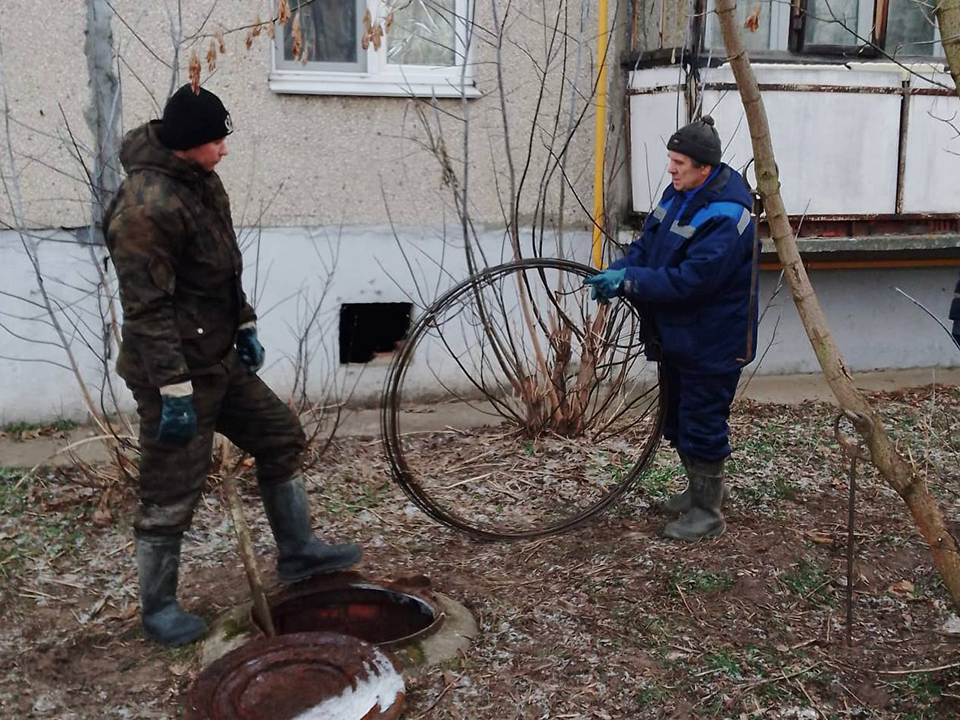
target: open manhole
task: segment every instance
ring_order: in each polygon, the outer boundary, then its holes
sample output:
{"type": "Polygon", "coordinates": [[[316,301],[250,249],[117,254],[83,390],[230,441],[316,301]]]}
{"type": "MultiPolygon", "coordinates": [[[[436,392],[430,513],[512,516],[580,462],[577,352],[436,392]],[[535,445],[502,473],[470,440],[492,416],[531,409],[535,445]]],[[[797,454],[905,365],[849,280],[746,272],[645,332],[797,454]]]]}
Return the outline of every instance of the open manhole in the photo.
{"type": "MultiPolygon", "coordinates": [[[[295,633],[332,632],[355,637],[383,648],[397,647],[436,631],[442,623],[444,616],[423,590],[395,584],[390,586],[368,583],[331,584],[325,577],[300,583],[268,599],[273,624],[278,636],[295,633]]],[[[263,634],[263,629],[255,613],[251,612],[251,623],[263,634]]]]}

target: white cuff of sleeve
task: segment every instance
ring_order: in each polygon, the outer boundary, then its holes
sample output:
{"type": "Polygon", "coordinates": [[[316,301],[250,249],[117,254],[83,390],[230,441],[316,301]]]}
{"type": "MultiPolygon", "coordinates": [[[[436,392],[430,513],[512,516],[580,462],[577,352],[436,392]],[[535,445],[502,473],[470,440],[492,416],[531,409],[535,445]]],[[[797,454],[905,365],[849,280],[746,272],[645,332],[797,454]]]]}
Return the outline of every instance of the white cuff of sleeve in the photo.
{"type": "Polygon", "coordinates": [[[241,324],[237,330],[251,329],[249,328],[256,329],[256,321],[249,321],[249,322],[241,324]]]}
{"type": "Polygon", "coordinates": [[[162,386],[159,393],[163,396],[178,397],[185,397],[193,394],[193,388],[192,383],[190,380],[179,383],[162,386]]]}

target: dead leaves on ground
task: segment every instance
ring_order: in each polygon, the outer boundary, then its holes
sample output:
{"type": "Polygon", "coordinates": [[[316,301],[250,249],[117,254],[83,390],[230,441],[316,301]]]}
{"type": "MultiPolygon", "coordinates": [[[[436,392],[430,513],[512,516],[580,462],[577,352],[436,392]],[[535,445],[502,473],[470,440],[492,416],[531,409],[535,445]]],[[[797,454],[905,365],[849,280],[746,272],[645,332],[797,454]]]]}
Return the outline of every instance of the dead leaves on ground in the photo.
{"type": "Polygon", "coordinates": [[[914,583],[907,580],[902,580],[892,584],[888,588],[889,592],[902,597],[913,598],[916,589],[914,583]]]}

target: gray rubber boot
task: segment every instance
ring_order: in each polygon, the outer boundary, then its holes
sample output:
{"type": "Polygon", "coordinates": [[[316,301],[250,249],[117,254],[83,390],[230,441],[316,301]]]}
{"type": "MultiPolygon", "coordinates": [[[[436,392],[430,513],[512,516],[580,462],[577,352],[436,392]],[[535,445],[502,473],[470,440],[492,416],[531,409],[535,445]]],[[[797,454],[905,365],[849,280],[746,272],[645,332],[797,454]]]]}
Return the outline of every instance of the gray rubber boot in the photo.
{"type": "Polygon", "coordinates": [[[316,575],[345,569],[357,563],[361,556],[360,546],[354,543],[332,545],[322,542],[312,533],[308,500],[301,476],[299,474],[279,484],[261,484],[260,489],[264,508],[279,551],[277,569],[281,582],[292,583],[316,575]]]}
{"type": "Polygon", "coordinates": [[[177,646],[189,644],[205,636],[209,630],[207,624],[200,616],[183,611],[176,598],[182,535],[160,536],[142,536],[135,533],[136,555],[139,574],[140,598],[142,626],[145,637],[150,641],[166,645],[177,646]]]}
{"type": "Polygon", "coordinates": [[[704,461],[688,458],[688,469],[692,503],[691,508],[678,519],[665,525],[663,535],[668,538],[690,542],[718,536],[724,532],[726,526],[721,510],[724,494],[723,472],[724,460],[716,461],[704,461]]]}
{"type": "MultiPolygon", "coordinates": [[[[687,475],[688,481],[687,487],[682,492],[673,495],[663,502],[660,506],[660,511],[664,514],[678,516],[689,511],[692,506],[692,499],[691,486],[689,478],[690,473],[689,469],[688,458],[685,454],[678,450],[678,454],[685,470],[687,475]]],[[[728,485],[721,480],[722,488],[722,504],[725,504],[731,494],[728,485]]]]}

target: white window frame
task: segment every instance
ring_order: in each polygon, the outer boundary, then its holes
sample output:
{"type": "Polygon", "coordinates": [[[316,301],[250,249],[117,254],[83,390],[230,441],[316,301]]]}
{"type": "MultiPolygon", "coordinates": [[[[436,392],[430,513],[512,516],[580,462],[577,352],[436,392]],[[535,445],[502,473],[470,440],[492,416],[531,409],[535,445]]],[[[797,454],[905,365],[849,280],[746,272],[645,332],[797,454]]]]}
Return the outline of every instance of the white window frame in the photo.
{"type": "MultiPolygon", "coordinates": [[[[278,59],[283,51],[281,29],[271,43],[270,58],[269,87],[274,93],[297,94],[426,97],[478,97],[482,94],[475,86],[472,59],[473,48],[466,45],[472,0],[455,0],[455,53],[458,63],[452,66],[399,65],[387,62],[388,39],[385,35],[377,50],[372,42],[366,51],[358,49],[362,56],[361,65],[366,70],[328,70],[303,67],[293,70],[287,62],[278,67],[278,59]]],[[[366,7],[372,18],[383,18],[386,3],[382,0],[366,0],[366,7]]]]}

